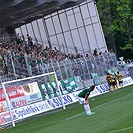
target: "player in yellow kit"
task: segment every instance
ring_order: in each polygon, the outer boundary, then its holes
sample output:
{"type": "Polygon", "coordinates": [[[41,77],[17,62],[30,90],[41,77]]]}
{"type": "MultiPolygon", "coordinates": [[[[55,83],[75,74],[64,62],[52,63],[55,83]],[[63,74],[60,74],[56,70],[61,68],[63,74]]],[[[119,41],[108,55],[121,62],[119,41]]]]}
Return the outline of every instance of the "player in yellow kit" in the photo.
{"type": "Polygon", "coordinates": [[[111,86],[111,91],[115,91],[114,90],[118,89],[117,82],[115,76],[112,74],[110,74],[111,86]]]}
{"type": "Polygon", "coordinates": [[[111,75],[108,73],[107,72],[106,78],[107,84],[108,82],[109,87],[111,87],[111,75]]]}
{"type": "Polygon", "coordinates": [[[121,88],[122,86],[123,88],[123,83],[122,76],[119,72],[117,72],[117,76],[118,82],[121,88]]]}

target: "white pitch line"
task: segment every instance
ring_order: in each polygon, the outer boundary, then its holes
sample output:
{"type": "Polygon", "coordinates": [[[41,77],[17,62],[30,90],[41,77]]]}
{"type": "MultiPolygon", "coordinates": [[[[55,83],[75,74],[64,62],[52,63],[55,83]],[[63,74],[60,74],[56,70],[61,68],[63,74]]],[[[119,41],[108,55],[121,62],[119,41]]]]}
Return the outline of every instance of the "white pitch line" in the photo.
{"type": "MultiPolygon", "coordinates": [[[[109,102],[107,102],[96,107],[92,108],[92,110],[93,110],[100,107],[113,102],[118,100],[126,96],[131,95],[133,94],[127,94],[129,95],[125,95],[121,97],[120,97],[109,102]]],[[[78,114],[71,117],[65,119],[65,120],[69,120],[78,116],[82,115],[82,114],[86,112],[82,112],[78,114]]]]}
{"type": "Polygon", "coordinates": [[[82,112],[78,114],[71,117],[66,118],[65,120],[69,120],[78,116],[82,115],[82,114],[86,112],[82,112]]]}
{"type": "Polygon", "coordinates": [[[133,127],[127,127],[129,128],[125,128],[113,131],[107,132],[110,133],[115,133],[116,132],[128,130],[133,128],[133,127]]]}

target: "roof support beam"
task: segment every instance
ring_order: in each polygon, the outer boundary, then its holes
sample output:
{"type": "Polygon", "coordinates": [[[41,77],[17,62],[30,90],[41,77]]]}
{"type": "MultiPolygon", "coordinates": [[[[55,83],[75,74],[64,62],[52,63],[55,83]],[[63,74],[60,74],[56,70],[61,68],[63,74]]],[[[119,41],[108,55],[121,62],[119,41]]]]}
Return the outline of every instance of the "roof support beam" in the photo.
{"type": "Polygon", "coordinates": [[[0,3],[0,10],[6,9],[7,8],[12,7],[24,1],[22,0],[8,0],[8,2],[6,2],[0,3]]]}

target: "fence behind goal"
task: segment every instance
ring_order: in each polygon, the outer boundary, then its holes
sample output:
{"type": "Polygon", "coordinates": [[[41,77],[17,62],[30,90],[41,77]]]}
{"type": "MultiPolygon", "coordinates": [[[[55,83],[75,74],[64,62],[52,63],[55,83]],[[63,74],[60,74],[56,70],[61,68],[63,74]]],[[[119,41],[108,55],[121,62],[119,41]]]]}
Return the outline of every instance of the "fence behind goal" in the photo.
{"type": "Polygon", "coordinates": [[[54,105],[51,101],[50,99],[57,97],[58,99],[59,107],[63,107],[63,109],[65,109],[65,105],[63,99],[63,95],[74,91],[74,89],[78,89],[73,79],[71,78],[65,81],[58,81],[55,71],[50,73],[44,74],[27,78],[10,81],[1,83],[2,84],[2,88],[0,91],[0,126],[4,126],[12,124],[13,128],[15,126],[15,122],[31,116],[55,109],[54,105]],[[45,82],[47,79],[47,83],[45,82]]]}

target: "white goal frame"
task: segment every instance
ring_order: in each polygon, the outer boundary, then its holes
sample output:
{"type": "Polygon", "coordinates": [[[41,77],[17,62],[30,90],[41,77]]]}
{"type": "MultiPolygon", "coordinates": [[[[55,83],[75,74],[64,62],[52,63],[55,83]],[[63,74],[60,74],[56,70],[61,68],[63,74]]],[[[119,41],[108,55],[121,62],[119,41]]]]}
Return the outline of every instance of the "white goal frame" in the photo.
{"type": "Polygon", "coordinates": [[[12,114],[11,109],[9,98],[6,92],[5,84],[7,84],[21,81],[35,78],[44,76],[54,74],[55,80],[57,84],[57,87],[59,91],[59,96],[60,94],[63,109],[67,109],[65,107],[64,101],[63,103],[63,98],[60,87],[59,82],[57,78],[56,72],[51,72],[49,73],[43,74],[35,76],[33,76],[21,79],[14,80],[10,81],[4,82],[1,81],[1,83],[6,100],[8,109],[8,111],[9,111],[12,124],[13,127],[15,127],[15,122],[14,122],[12,114]]]}

